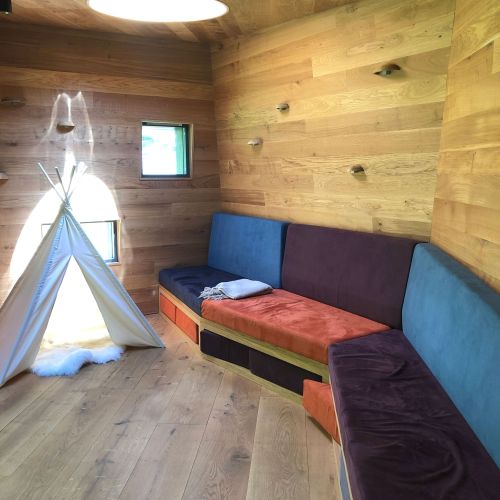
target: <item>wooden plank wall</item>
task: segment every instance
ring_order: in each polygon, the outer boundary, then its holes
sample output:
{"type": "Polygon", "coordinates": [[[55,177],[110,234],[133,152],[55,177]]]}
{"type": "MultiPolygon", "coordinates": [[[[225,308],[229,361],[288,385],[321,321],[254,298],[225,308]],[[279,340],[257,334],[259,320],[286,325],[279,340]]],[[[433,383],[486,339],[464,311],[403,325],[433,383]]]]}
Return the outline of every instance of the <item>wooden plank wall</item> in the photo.
{"type": "Polygon", "coordinates": [[[16,242],[27,217],[49,187],[35,165],[39,161],[51,166],[63,166],[66,152],[73,149],[78,159],[90,165],[89,171],[104,181],[114,196],[122,222],[122,263],[113,268],[145,312],[155,312],[157,308],[157,277],[159,268],[176,265],[204,264],[211,215],[219,206],[219,181],[209,48],[185,42],[151,40],[123,35],[111,35],[3,24],[0,30],[0,97],[19,96],[27,98],[27,105],[19,109],[0,108],[0,171],[8,172],[9,180],[0,186],[0,304],[12,285],[9,267],[16,242]],[[143,119],[194,123],[194,176],[192,180],[168,181],[139,181],[141,123],[143,119]],[[76,123],[75,133],[66,136],[59,135],[50,128],[52,108],[58,95],[65,92],[72,98],[79,92],[84,97],[73,102],[73,118],[76,123]],[[89,115],[87,125],[84,107],[89,115]],[[89,142],[91,130],[94,143],[89,142]]]}
{"type": "Polygon", "coordinates": [[[455,0],[366,0],[311,16],[215,47],[212,54],[223,209],[234,212],[315,224],[402,235],[429,239],[444,100],[455,0]],[[390,78],[377,77],[372,73],[388,61],[399,64],[404,70],[390,78]],[[363,164],[367,176],[354,177],[347,172],[355,164],[363,164]],[[263,137],[263,146],[252,149],[246,142],[253,137],[263,137]],[[291,109],[283,114],[275,110],[274,105],[288,101],[291,109]]]}
{"type": "Polygon", "coordinates": [[[498,290],[500,290],[500,3],[496,0],[457,0],[448,78],[448,94],[445,107],[437,185],[432,228],[432,241],[469,267],[498,290]]]}

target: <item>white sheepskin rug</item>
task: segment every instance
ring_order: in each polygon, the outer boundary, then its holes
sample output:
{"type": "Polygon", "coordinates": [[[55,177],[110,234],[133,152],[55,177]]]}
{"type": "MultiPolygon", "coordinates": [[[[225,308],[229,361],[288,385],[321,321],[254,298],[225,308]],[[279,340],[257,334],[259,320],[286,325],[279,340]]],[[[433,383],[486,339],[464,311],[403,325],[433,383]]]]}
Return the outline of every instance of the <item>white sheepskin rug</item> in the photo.
{"type": "Polygon", "coordinates": [[[83,347],[75,345],[67,345],[46,350],[41,350],[32,366],[32,370],[36,375],[44,377],[53,376],[72,376],[76,374],[84,364],[91,363],[102,364],[120,359],[125,349],[123,346],[119,346],[110,342],[106,345],[97,347],[83,347]]]}

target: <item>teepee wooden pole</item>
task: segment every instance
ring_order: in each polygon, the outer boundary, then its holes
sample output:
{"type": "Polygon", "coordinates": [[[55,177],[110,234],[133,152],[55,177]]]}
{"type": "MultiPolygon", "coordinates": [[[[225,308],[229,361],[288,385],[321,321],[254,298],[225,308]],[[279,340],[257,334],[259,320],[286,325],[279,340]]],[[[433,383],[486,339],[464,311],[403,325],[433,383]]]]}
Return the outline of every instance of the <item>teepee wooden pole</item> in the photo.
{"type": "Polygon", "coordinates": [[[62,177],[59,170],[57,166],[55,167],[54,167],[58,178],[63,192],[65,196],[66,203],[70,203],[69,202],[68,194],[64,186],[62,177]]]}
{"type": "Polygon", "coordinates": [[[76,168],[76,165],[73,165],[72,168],[70,176],[69,184],[67,189],[68,193],[68,197],[71,196],[71,188],[75,172],[76,168]]]}
{"type": "Polygon", "coordinates": [[[87,165],[83,164],[78,166],[76,171],[75,178],[72,191],[69,194],[70,198],[74,192],[75,191],[78,184],[80,182],[84,175],[87,169],[87,165]]]}
{"type": "Polygon", "coordinates": [[[48,174],[40,162],[39,161],[38,165],[56,193],[57,195],[60,199],[62,203],[65,203],[64,199],[63,199],[52,180],[50,178],[48,174]]]}

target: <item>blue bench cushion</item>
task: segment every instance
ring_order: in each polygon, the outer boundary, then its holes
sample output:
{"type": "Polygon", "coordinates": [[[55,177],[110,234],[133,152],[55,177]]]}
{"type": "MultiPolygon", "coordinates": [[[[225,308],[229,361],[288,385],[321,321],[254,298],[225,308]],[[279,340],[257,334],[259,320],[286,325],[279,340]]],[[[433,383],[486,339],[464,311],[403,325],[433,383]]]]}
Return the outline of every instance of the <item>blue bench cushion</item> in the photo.
{"type": "Polygon", "coordinates": [[[401,331],[388,331],[332,345],[329,349],[329,367],[349,481],[354,498],[358,500],[445,499],[455,500],[496,499],[500,490],[500,474],[494,462],[443,389],[401,331]]]}
{"type": "Polygon", "coordinates": [[[205,287],[212,287],[221,282],[241,279],[241,276],[233,274],[206,266],[198,266],[196,267],[189,267],[165,269],[159,272],[159,280],[161,285],[173,294],[197,314],[201,316],[201,304],[203,300],[198,297],[205,287]]]}
{"type": "Polygon", "coordinates": [[[411,268],[403,309],[403,330],[409,340],[446,391],[496,462],[500,467],[500,295],[490,288],[470,271],[435,246],[428,244],[421,244],[416,247],[411,268]]]}
{"type": "Polygon", "coordinates": [[[273,220],[221,213],[217,213],[213,215],[208,258],[208,266],[251,279],[264,282],[275,288],[281,288],[281,271],[287,223],[273,220]]]}

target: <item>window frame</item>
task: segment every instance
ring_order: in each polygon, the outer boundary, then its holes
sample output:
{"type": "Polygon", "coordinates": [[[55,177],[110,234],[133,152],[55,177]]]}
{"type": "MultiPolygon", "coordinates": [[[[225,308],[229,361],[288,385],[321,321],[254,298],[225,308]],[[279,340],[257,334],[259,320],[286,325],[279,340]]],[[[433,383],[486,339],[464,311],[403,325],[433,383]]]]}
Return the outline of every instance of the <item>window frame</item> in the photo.
{"type": "Polygon", "coordinates": [[[141,120],[141,142],[140,171],[140,180],[148,181],[161,180],[189,180],[193,178],[193,151],[194,135],[193,130],[195,126],[191,123],[182,123],[158,120],[141,120]],[[186,132],[185,136],[187,142],[185,150],[185,157],[187,172],[186,174],[170,174],[160,175],[162,174],[148,175],[143,173],[143,158],[142,139],[143,127],[149,125],[153,126],[176,127],[182,127],[186,132]]]}
{"type": "MultiPolygon", "coordinates": [[[[105,220],[100,220],[78,221],[84,232],[83,226],[84,224],[101,223],[111,223],[113,231],[114,239],[114,252],[116,260],[107,260],[102,257],[105,263],[109,266],[116,266],[121,265],[121,250],[120,252],[121,244],[121,237],[120,239],[121,231],[121,219],[107,219],[105,220]]],[[[43,233],[43,227],[48,226],[47,232],[49,230],[53,223],[41,223],[40,229],[41,231],[41,237],[44,238],[46,233],[43,233]]],[[[85,233],[88,238],[90,241],[90,237],[85,233]]],[[[91,243],[95,246],[91,240],[91,243]]]]}

